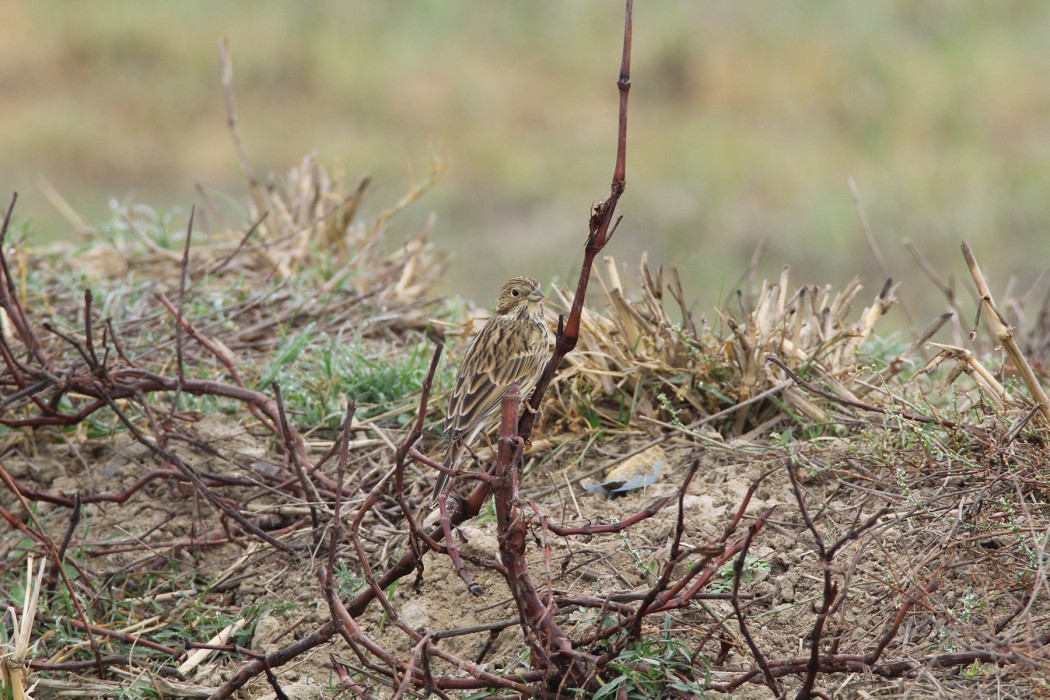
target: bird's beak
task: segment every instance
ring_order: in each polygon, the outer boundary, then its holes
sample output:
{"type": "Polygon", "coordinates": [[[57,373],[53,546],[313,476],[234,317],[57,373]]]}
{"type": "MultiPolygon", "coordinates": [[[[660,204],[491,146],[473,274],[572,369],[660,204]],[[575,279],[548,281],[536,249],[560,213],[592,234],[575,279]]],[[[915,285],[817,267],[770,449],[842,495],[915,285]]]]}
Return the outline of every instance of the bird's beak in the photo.
{"type": "Polygon", "coordinates": [[[528,301],[536,302],[540,301],[546,297],[538,286],[527,296],[528,301]]]}

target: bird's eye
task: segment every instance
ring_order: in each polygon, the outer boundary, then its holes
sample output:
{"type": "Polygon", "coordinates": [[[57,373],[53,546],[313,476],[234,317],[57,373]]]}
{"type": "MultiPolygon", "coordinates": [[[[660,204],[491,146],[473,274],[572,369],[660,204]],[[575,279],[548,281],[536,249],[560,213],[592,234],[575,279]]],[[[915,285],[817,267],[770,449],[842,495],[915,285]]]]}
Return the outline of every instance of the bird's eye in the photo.
{"type": "Polygon", "coordinates": [[[520,291],[517,289],[513,289],[511,292],[512,296],[517,297],[520,295],[520,291]]]}

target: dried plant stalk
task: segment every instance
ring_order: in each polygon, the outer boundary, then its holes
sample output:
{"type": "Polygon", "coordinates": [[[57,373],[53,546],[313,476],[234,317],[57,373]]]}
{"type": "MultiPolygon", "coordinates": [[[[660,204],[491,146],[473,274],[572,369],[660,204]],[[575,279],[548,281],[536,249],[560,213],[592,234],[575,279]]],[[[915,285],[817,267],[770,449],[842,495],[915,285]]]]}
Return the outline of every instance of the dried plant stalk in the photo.
{"type": "Polygon", "coordinates": [[[1016,404],[1016,401],[988,369],[984,367],[968,349],[955,346],[934,343],[930,343],[930,347],[939,348],[941,352],[922,368],[921,372],[926,372],[946,361],[954,361],[958,363],[958,372],[953,373],[950,377],[951,381],[961,373],[967,373],[1001,409],[1016,404]]]}
{"type": "Polygon", "coordinates": [[[13,635],[10,645],[0,656],[0,697],[16,700],[32,700],[29,690],[30,686],[30,674],[27,662],[30,643],[47,561],[42,562],[34,578],[34,559],[31,555],[27,560],[26,582],[22,610],[22,616],[20,620],[12,607],[10,611],[12,619],[13,635]]]}
{"type": "Polygon", "coordinates": [[[1050,427],[1050,401],[1015,339],[1012,329],[1006,324],[995,303],[987,283],[974,254],[968,243],[964,241],[961,245],[963,254],[980,295],[980,302],[988,308],[984,317],[990,329],[1002,344],[1005,351],[1015,365],[1023,381],[1039,408],[1038,415],[1043,426],[1050,427]]]}

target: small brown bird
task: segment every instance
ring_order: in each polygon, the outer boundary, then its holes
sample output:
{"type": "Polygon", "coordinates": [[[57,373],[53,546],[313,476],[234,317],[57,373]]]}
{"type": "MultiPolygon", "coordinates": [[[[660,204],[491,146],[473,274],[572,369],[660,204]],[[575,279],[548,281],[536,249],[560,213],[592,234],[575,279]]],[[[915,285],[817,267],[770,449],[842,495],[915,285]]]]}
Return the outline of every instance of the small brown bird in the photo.
{"type": "MultiPolygon", "coordinates": [[[[544,296],[536,279],[523,276],[513,278],[503,285],[498,298],[495,313],[469,345],[448,404],[443,433],[448,442],[444,466],[454,468],[461,450],[499,422],[502,399],[512,384],[518,383],[523,401],[531,395],[548,359],[551,334],[544,319],[542,303],[544,296]]],[[[441,471],[438,476],[433,498],[435,505],[446,485],[449,476],[441,471]]]]}

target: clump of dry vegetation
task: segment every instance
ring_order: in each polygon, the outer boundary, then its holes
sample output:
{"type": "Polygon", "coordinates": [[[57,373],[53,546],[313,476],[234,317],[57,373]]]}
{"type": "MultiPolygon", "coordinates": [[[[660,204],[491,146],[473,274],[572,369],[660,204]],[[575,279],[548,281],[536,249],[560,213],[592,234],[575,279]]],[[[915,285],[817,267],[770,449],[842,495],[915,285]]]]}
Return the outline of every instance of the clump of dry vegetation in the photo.
{"type": "MultiPolygon", "coordinates": [[[[858,368],[858,349],[871,335],[879,318],[893,305],[895,287],[888,284],[853,322],[848,317],[862,285],[855,278],[843,292],[803,285],[791,296],[787,269],[778,283],[766,284],[748,301],[754,308],[741,307],[739,321],[731,309],[721,310],[717,329],[695,322],[674,269],[667,289],[659,272],[655,276],[644,257],[639,268],[641,287],[635,300],[629,300],[614,261],[609,257],[607,268],[608,283],[599,278],[608,301],[608,313],[586,312],[584,319],[586,331],[580,352],[570,358],[571,368],[562,378],[573,385],[564,414],[585,395],[606,406],[612,403],[631,408],[625,413],[605,408],[604,416],[610,424],[623,423],[622,416],[638,414],[643,422],[661,415],[663,423],[711,424],[724,417],[727,437],[762,435],[793,415],[805,423],[825,421],[830,407],[827,401],[819,402],[797,387],[769,357],[775,357],[854,398],[843,382],[853,384],[858,368]],[[669,310],[665,298],[669,292],[675,309],[669,310]]],[[[559,290],[563,303],[567,302],[566,290],[559,290]]]]}

